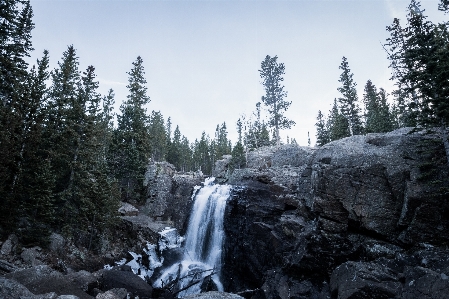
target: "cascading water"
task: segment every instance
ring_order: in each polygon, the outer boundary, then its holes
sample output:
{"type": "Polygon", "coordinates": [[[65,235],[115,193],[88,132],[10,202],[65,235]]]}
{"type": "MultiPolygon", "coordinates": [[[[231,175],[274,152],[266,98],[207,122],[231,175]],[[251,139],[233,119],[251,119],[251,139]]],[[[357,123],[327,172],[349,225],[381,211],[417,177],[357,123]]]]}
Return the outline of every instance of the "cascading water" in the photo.
{"type": "MultiPolygon", "coordinates": [[[[211,277],[219,291],[223,291],[223,287],[220,281],[220,276],[222,247],[224,236],[223,223],[223,219],[226,203],[230,193],[230,185],[218,185],[213,183],[215,178],[206,179],[203,186],[196,195],[185,239],[184,256],[182,261],[173,265],[165,270],[159,278],[155,281],[154,286],[159,288],[177,278],[184,278],[179,281],[178,290],[185,288],[196,281],[200,281],[205,277],[214,273],[211,277]]],[[[197,283],[186,289],[177,295],[180,297],[201,292],[201,283],[197,283]]]]}

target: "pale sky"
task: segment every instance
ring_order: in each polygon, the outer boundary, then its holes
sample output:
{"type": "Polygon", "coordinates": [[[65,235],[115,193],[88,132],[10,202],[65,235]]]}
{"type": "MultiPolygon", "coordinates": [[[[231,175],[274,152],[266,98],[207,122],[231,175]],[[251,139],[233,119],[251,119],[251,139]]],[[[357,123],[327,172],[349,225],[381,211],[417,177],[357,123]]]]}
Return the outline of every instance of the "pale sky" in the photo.
{"type": "MultiPolygon", "coordinates": [[[[315,144],[315,125],[318,109],[327,114],[335,97],[340,97],[338,92],[341,58],[346,55],[361,99],[365,83],[369,78],[378,87],[383,87],[390,93],[393,87],[386,55],[381,45],[389,35],[385,29],[397,17],[405,24],[406,9],[410,1],[394,0],[344,0],[236,1],[220,0],[198,1],[143,0],[137,1],[65,0],[30,0],[34,10],[33,61],[41,56],[44,49],[49,50],[51,69],[55,68],[67,46],[73,44],[77,50],[81,71],[93,64],[100,83],[100,93],[105,94],[109,88],[115,89],[117,110],[127,95],[128,72],[139,54],[144,62],[148,91],[151,101],[147,108],[150,114],[152,110],[161,111],[165,119],[170,115],[174,129],[177,124],[192,143],[204,131],[212,137],[217,124],[226,122],[231,140],[235,143],[237,139],[235,122],[243,114],[249,116],[264,93],[258,71],[265,55],[278,56],[278,61],[285,64],[284,86],[292,105],[286,115],[296,122],[296,126],[281,133],[285,141],[287,135],[297,140],[300,145],[307,145],[307,132],[310,132],[311,142],[315,144]]],[[[438,0],[428,0],[421,3],[431,21],[438,22],[449,18],[437,10],[438,0]]]]}

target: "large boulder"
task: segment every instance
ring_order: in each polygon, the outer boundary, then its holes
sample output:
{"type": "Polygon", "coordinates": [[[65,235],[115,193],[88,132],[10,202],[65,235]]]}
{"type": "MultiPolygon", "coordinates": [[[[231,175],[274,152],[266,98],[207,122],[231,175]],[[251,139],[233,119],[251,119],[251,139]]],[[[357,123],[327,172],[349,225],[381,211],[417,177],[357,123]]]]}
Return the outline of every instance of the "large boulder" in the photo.
{"type": "Polygon", "coordinates": [[[45,265],[40,265],[34,267],[10,273],[4,276],[8,279],[12,279],[23,285],[34,294],[38,295],[53,292],[59,295],[73,295],[78,297],[81,299],[91,299],[93,297],[84,292],[80,287],[69,278],[45,265]]]}
{"type": "Polygon", "coordinates": [[[139,296],[139,298],[151,298],[152,292],[152,287],[137,275],[130,271],[108,270],[103,272],[102,285],[103,291],[107,291],[113,289],[120,288],[124,288],[135,296],[139,296]]]}
{"type": "Polygon", "coordinates": [[[118,210],[119,214],[122,216],[137,216],[139,211],[137,208],[132,205],[128,203],[122,202],[120,207],[118,210]]]}
{"type": "Polygon", "coordinates": [[[2,244],[0,252],[1,254],[6,256],[12,254],[14,254],[14,252],[16,249],[18,242],[18,238],[15,234],[11,234],[6,241],[2,244]]]}
{"type": "Polygon", "coordinates": [[[7,299],[15,299],[23,297],[30,297],[34,296],[34,294],[30,292],[27,288],[18,282],[12,279],[5,278],[0,276],[0,298],[7,299]]]}

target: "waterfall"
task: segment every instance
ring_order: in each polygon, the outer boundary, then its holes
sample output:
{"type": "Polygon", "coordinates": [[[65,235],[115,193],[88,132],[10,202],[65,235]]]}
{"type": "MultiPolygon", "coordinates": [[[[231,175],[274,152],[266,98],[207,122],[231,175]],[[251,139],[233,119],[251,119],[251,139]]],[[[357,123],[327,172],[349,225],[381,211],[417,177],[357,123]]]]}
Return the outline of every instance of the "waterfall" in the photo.
{"type": "MultiPolygon", "coordinates": [[[[185,238],[184,253],[183,260],[166,269],[158,279],[154,282],[154,287],[161,287],[177,277],[187,277],[179,281],[178,289],[182,289],[195,281],[201,280],[214,272],[211,277],[219,291],[223,291],[223,287],[220,281],[220,274],[222,254],[222,246],[224,237],[223,222],[223,218],[227,200],[230,193],[230,185],[218,185],[213,183],[215,179],[213,177],[205,180],[204,185],[197,193],[194,197],[194,202],[185,238]]],[[[179,293],[180,297],[201,292],[201,282],[200,282],[179,293]]]]}

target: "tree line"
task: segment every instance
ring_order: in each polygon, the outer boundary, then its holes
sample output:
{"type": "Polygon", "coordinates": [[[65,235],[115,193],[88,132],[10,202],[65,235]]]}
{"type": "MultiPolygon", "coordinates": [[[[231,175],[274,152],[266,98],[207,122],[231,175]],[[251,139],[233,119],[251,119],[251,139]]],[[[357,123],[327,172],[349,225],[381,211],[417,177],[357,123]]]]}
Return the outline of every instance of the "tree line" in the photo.
{"type": "Polygon", "coordinates": [[[102,96],[98,91],[99,86],[93,65],[82,72],[79,68],[79,58],[73,45],[68,46],[54,70],[49,70],[49,54],[46,50],[36,64],[30,67],[27,60],[33,50],[31,40],[31,33],[34,27],[32,8],[28,0],[13,0],[0,2],[0,153],[0,202],[2,209],[0,220],[0,236],[15,232],[25,244],[39,244],[44,245],[52,231],[62,232],[76,243],[94,249],[99,244],[98,240],[106,236],[115,223],[120,199],[142,204],[145,196],[143,181],[148,161],[170,161],[181,171],[200,170],[209,175],[215,161],[223,155],[231,153],[231,143],[227,136],[226,123],[217,126],[214,138],[210,138],[204,132],[199,140],[190,143],[177,126],[172,134],[170,117],[166,121],[159,111],[147,112],[146,106],[150,101],[147,91],[142,57],[137,57],[128,73],[128,96],[120,107],[120,112],[115,115],[113,109],[115,100],[113,90],[102,96]]]}
{"type": "MultiPolygon", "coordinates": [[[[341,85],[338,89],[341,95],[338,99],[334,99],[333,105],[327,117],[318,110],[316,129],[317,145],[321,146],[331,141],[358,134],[382,132],[387,132],[400,127],[423,127],[436,126],[446,128],[449,122],[449,32],[448,28],[449,22],[435,24],[427,20],[419,1],[412,0],[408,7],[406,24],[403,28],[398,18],[393,19],[393,24],[387,27],[390,36],[383,46],[390,62],[390,67],[396,88],[391,94],[394,100],[394,104],[389,104],[387,100],[389,94],[382,88],[377,89],[370,79],[366,82],[361,106],[357,95],[356,86],[346,57],[343,57],[340,67],[342,71],[339,81],[341,85]]],[[[449,13],[449,1],[441,0],[439,4],[439,10],[449,13]]]]}
{"type": "Polygon", "coordinates": [[[191,142],[181,132],[178,125],[173,131],[170,116],[166,120],[160,111],[146,111],[150,100],[147,89],[143,61],[139,55],[128,73],[128,95],[121,105],[118,113],[114,114],[115,95],[112,89],[105,95],[100,94],[94,65],[81,70],[75,47],[70,45],[59,60],[55,69],[49,70],[50,53],[45,50],[34,66],[29,66],[27,59],[33,50],[31,39],[33,11],[29,0],[9,0],[0,2],[0,153],[0,203],[2,210],[0,221],[0,237],[15,232],[24,244],[36,244],[45,245],[51,232],[56,231],[68,236],[77,244],[96,250],[102,246],[100,240],[107,238],[117,219],[117,211],[120,200],[140,204],[144,202],[146,194],[143,184],[146,167],[150,161],[166,161],[173,164],[179,172],[200,171],[207,175],[211,175],[215,162],[225,155],[232,155],[231,168],[245,167],[245,151],[267,145],[280,144],[279,130],[290,127],[294,123],[282,116],[291,103],[284,100],[286,93],[282,84],[285,65],[277,62],[277,57],[267,56],[261,65],[260,74],[267,94],[261,99],[269,111],[270,118],[268,122],[261,120],[260,103],[256,105],[255,118],[237,121],[239,141],[233,146],[228,137],[227,123],[217,124],[213,138],[203,132],[201,137],[191,142]]]}

